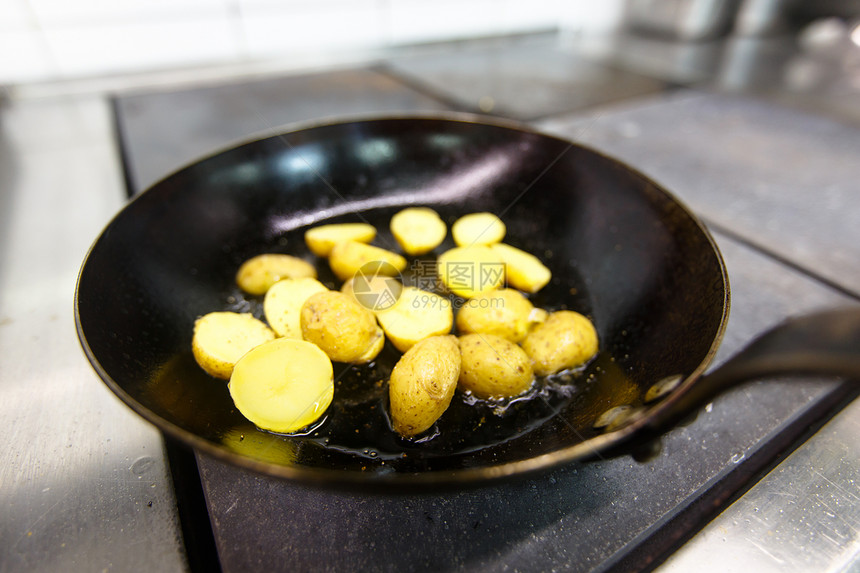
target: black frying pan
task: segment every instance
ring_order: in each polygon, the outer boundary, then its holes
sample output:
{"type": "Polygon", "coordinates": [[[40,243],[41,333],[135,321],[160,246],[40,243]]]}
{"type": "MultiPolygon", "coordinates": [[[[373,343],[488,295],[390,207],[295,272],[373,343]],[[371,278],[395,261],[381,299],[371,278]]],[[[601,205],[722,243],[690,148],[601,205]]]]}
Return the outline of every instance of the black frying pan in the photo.
{"type": "MultiPolygon", "coordinates": [[[[725,330],[729,307],[729,285],[721,256],[703,224],[665,190],[624,164],[586,148],[507,123],[459,116],[367,120],[321,125],[251,141],[196,162],[151,187],[125,207],[98,238],[83,264],[76,291],[76,321],[82,346],[99,375],[124,402],[163,431],[204,453],[271,475],[306,481],[371,485],[464,484],[547,469],[569,461],[626,452],[645,453],[653,439],[727,387],[752,377],[791,372],[859,376],[860,314],[855,310],[810,317],[778,330],[716,372],[703,377],[725,330]],[[509,229],[506,241],[541,257],[553,271],[553,281],[533,298],[535,305],[550,309],[573,308],[591,317],[599,332],[601,352],[583,372],[545,380],[531,398],[508,405],[500,415],[487,404],[468,405],[458,396],[438,424],[438,435],[422,441],[403,441],[390,430],[386,412],[386,381],[399,353],[387,346],[374,365],[357,367],[335,364],[336,396],[324,422],[305,435],[285,437],[259,431],[233,408],[225,383],[206,376],[193,361],[190,346],[194,318],[214,310],[234,309],[261,314],[261,300],[242,295],[233,282],[239,263],[261,252],[285,252],[313,260],[301,237],[308,226],[325,222],[368,221],[380,229],[377,245],[395,246],[387,228],[391,216],[406,205],[429,205],[450,223],[468,212],[489,211],[501,216],[509,229]]],[[[321,279],[334,289],[339,286],[320,260],[321,279]]],[[[453,246],[449,239],[435,253],[453,246]]]]}

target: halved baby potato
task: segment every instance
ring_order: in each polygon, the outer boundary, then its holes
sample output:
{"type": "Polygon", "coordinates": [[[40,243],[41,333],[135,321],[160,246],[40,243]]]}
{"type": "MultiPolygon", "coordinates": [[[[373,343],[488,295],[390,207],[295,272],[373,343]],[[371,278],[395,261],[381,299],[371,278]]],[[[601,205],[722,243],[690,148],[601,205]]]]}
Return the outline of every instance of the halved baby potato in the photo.
{"type": "Polygon", "coordinates": [[[477,245],[490,245],[500,242],[506,234],[506,227],[499,217],[491,213],[483,212],[469,214],[459,218],[452,226],[451,230],[453,238],[457,246],[463,247],[477,245]]]}
{"type": "Polygon", "coordinates": [[[505,267],[503,261],[490,247],[478,245],[463,247],[456,247],[447,251],[439,256],[437,260],[437,272],[440,279],[447,289],[456,294],[465,298],[471,298],[481,293],[498,289],[502,286],[505,276],[505,267]]]}
{"type": "Polygon", "coordinates": [[[504,261],[507,283],[517,289],[531,293],[536,292],[545,286],[551,279],[551,271],[535,256],[525,251],[503,243],[498,243],[489,247],[504,261]]]}
{"type": "Polygon", "coordinates": [[[375,274],[392,275],[403,271],[407,265],[407,260],[400,255],[382,248],[355,241],[347,241],[336,244],[329,254],[329,263],[332,270],[339,279],[344,281],[355,275],[363,267],[372,263],[379,263],[373,266],[375,274]]]}
{"type": "Polygon", "coordinates": [[[243,263],[237,272],[236,281],[239,287],[244,291],[253,295],[263,295],[274,284],[280,280],[288,278],[317,277],[316,268],[311,264],[297,257],[285,254],[268,253],[255,256],[243,263]]]}
{"type": "Polygon", "coordinates": [[[291,433],[306,427],[319,419],[329,406],[333,398],[334,388],[332,363],[326,354],[312,343],[296,339],[279,338],[258,346],[246,354],[237,362],[229,382],[229,390],[238,411],[261,429],[281,433],[291,433]]]}
{"type": "Polygon", "coordinates": [[[317,345],[333,361],[347,363],[364,363],[372,361],[384,347],[384,333],[378,325],[372,312],[361,305],[351,297],[338,291],[327,291],[314,294],[307,299],[301,309],[301,324],[302,338],[317,345]]]}
{"type": "Polygon", "coordinates": [[[528,390],[534,380],[534,375],[529,358],[522,348],[502,337],[490,334],[468,334],[460,337],[459,342],[461,354],[461,368],[459,380],[460,388],[482,398],[508,398],[516,396],[528,390]]]}
{"type": "Polygon", "coordinates": [[[406,208],[394,215],[390,222],[390,230],[407,255],[421,255],[433,250],[443,241],[447,233],[447,227],[435,210],[425,207],[406,208]]]}
{"type": "Polygon", "coordinates": [[[550,314],[544,323],[538,325],[530,332],[522,343],[522,347],[531,359],[535,373],[539,375],[548,375],[584,364],[598,352],[598,336],[596,330],[590,320],[582,314],[572,311],[558,311],[550,314]]]}
{"type": "Polygon", "coordinates": [[[455,336],[446,335],[427,338],[415,344],[404,354],[393,368],[389,383],[390,408],[393,428],[402,436],[410,437],[425,431],[433,425],[449,406],[456,389],[460,371],[461,357],[455,336]]]}
{"type": "Polygon", "coordinates": [[[192,352],[196,361],[204,371],[217,378],[229,379],[238,360],[252,349],[275,338],[275,334],[266,324],[247,313],[239,313],[225,311],[208,313],[195,321],[192,339],[192,352]]]}
{"type": "Polygon", "coordinates": [[[330,290],[326,286],[313,278],[285,279],[276,283],[268,290],[264,298],[263,307],[266,320],[278,336],[297,339],[302,339],[301,324],[301,309],[305,301],[314,294],[330,290]]]}
{"type": "Polygon", "coordinates": [[[453,325],[453,313],[451,301],[433,293],[410,286],[405,286],[395,304],[391,308],[376,312],[376,317],[384,332],[395,347],[402,352],[406,352],[419,341],[433,336],[449,334],[453,325]]]}
{"type": "Polygon", "coordinates": [[[327,257],[336,244],[348,241],[354,241],[364,243],[369,243],[375,238],[377,231],[372,225],[365,223],[342,223],[323,225],[311,228],[305,234],[305,241],[309,249],[316,255],[322,257],[327,257]]]}
{"type": "Polygon", "coordinates": [[[468,301],[458,311],[456,319],[457,329],[460,334],[478,333],[483,334],[495,334],[517,344],[525,338],[532,326],[546,319],[547,313],[542,309],[535,308],[529,300],[518,291],[513,289],[503,289],[479,294],[468,301]]]}

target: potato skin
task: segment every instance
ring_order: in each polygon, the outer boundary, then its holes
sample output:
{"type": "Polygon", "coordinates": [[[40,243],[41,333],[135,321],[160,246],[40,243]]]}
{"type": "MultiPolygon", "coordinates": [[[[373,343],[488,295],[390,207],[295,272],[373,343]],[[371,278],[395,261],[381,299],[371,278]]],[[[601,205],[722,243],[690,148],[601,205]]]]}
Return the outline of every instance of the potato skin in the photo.
{"type": "Polygon", "coordinates": [[[521,342],[526,336],[531,327],[544,318],[543,313],[537,312],[529,300],[518,291],[511,289],[504,289],[482,293],[467,301],[458,312],[456,319],[457,330],[461,334],[477,333],[498,335],[515,343],[521,342]]]}
{"type": "Polygon", "coordinates": [[[598,338],[596,330],[590,320],[581,314],[573,311],[558,311],[550,314],[545,322],[536,326],[527,336],[521,345],[531,360],[535,373],[539,375],[549,375],[565,369],[582,365],[598,352],[598,338]]]}
{"type": "Polygon", "coordinates": [[[382,330],[377,324],[374,315],[348,295],[337,291],[327,291],[314,294],[306,300],[301,310],[301,324],[302,338],[319,346],[333,361],[348,363],[365,363],[374,359],[384,345],[378,342],[384,335],[382,330]]]}
{"type": "Polygon", "coordinates": [[[394,428],[401,436],[410,437],[421,433],[430,428],[449,406],[456,389],[461,365],[461,356],[456,338],[451,335],[429,337],[414,345],[399,360],[392,371],[389,383],[389,395],[392,423],[394,428]]]}
{"type": "Polygon", "coordinates": [[[468,334],[460,337],[459,344],[461,355],[461,368],[458,387],[481,398],[509,398],[523,393],[530,387],[534,379],[534,374],[529,358],[519,346],[499,336],[490,334],[468,334]]]}
{"type": "Polygon", "coordinates": [[[270,253],[258,255],[247,260],[241,265],[236,275],[237,285],[244,291],[253,295],[264,295],[270,287],[280,280],[290,278],[317,278],[316,267],[297,257],[285,254],[270,253]]]}

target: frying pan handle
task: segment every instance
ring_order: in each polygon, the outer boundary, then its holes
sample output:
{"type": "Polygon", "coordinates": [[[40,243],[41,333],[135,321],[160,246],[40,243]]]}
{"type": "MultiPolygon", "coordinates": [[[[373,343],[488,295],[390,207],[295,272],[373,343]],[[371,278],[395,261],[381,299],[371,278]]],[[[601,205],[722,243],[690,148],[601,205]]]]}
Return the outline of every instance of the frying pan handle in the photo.
{"type": "Polygon", "coordinates": [[[848,307],[815,313],[788,320],[761,335],[735,356],[694,382],[687,391],[674,400],[668,400],[652,419],[649,433],[662,434],[711,401],[719,394],[742,383],[758,379],[786,376],[814,376],[837,377],[860,380],[860,307],[848,307]]]}

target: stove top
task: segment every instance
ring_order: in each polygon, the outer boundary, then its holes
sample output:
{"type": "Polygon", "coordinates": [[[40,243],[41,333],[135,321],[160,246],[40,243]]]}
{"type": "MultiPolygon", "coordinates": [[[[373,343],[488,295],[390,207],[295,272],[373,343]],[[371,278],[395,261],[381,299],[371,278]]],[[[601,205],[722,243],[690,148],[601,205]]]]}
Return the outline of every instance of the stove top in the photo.
{"type": "MultiPolygon", "coordinates": [[[[705,409],[695,421],[666,435],[661,455],[642,465],[627,457],[573,465],[534,479],[466,491],[419,495],[371,495],[306,487],[257,475],[171,445],[169,451],[190,562],[199,569],[332,570],[645,570],[653,568],[850,399],[855,391],[839,383],[805,380],[788,383],[755,383],[723,396],[705,409]]],[[[434,70],[444,69],[443,63],[409,66],[408,60],[354,69],[186,89],[123,95],[114,99],[114,110],[130,195],[184,163],[260,131],[290,122],[361,113],[455,109],[473,111],[489,97],[497,114],[516,119],[542,118],[539,126],[629,157],[636,168],[676,184],[667,187],[685,200],[708,222],[727,263],[732,283],[733,313],[717,362],[736,351],[755,334],[792,313],[851,300],[857,294],[779,255],[724,216],[730,199],[745,193],[720,186],[732,178],[719,170],[709,171],[707,184],[696,182],[697,165],[739,166],[750,180],[769,177],[768,165],[717,144],[722,127],[718,121],[700,123],[695,134],[663,129],[700,111],[755,127],[759,144],[800,145],[811,124],[820,127],[821,120],[735,98],[695,90],[562,53],[541,59],[541,48],[531,46],[529,57],[546,63],[530,69],[518,48],[469,59],[453,53],[461,74],[479,78],[478,88],[458,86],[456,76],[434,85],[434,70]],[[594,104],[612,99],[614,106],[593,113],[594,104]],[[725,193],[726,200],[706,200],[708,193],[725,193]],[[552,96],[527,99],[536,90],[552,96]],[[759,120],[763,111],[770,113],[769,122],[759,120]]],[[[842,158],[821,153],[814,168],[823,173],[842,158]]],[[[830,135],[837,142],[842,135],[836,127],[830,135]]]]}

